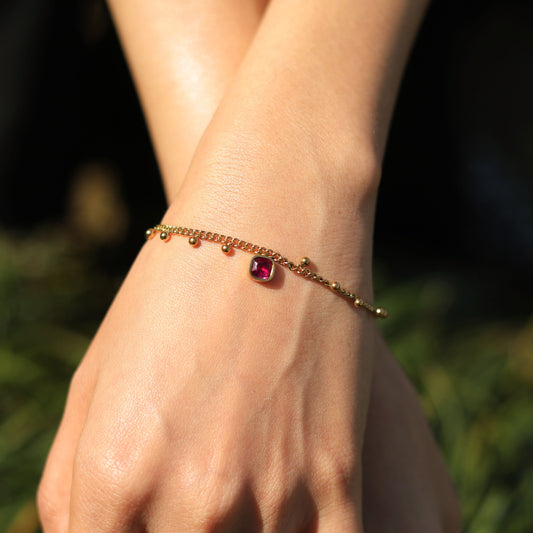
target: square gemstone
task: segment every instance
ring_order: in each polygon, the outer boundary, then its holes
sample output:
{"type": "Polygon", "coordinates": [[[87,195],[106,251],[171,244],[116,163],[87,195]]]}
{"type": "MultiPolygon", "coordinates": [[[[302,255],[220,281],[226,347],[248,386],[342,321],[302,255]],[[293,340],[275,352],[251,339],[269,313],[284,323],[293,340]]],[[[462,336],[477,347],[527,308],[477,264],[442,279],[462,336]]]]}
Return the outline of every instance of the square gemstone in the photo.
{"type": "Polygon", "coordinates": [[[275,265],[273,260],[267,257],[263,256],[254,256],[251,261],[249,271],[251,276],[254,280],[262,282],[266,282],[271,280],[274,274],[275,270],[275,265]]]}

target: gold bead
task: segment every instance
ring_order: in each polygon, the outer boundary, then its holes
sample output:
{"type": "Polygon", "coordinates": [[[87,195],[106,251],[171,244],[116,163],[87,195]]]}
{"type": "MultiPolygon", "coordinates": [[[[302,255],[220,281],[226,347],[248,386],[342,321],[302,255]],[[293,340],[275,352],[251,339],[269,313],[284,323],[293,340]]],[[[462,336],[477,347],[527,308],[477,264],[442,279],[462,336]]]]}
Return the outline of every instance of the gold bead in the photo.
{"type": "Polygon", "coordinates": [[[222,252],[226,254],[229,254],[231,251],[231,246],[227,244],[223,244],[221,247],[222,252]]]}
{"type": "Polygon", "coordinates": [[[160,233],[160,239],[165,242],[167,242],[170,240],[171,236],[170,234],[164,231],[160,233]]]}
{"type": "Polygon", "coordinates": [[[337,291],[340,289],[340,283],[338,282],[332,282],[330,286],[331,289],[337,291]]]}
{"type": "Polygon", "coordinates": [[[145,235],[146,240],[150,240],[151,239],[155,236],[155,232],[151,228],[146,230],[145,235]]]}
{"type": "Polygon", "coordinates": [[[188,241],[191,246],[194,247],[198,246],[199,242],[199,240],[197,237],[191,236],[188,241]]]}
{"type": "Polygon", "coordinates": [[[356,298],[354,301],[354,305],[357,307],[358,307],[362,306],[363,302],[364,301],[360,298],[356,298]]]}
{"type": "Polygon", "coordinates": [[[379,307],[375,309],[375,313],[377,317],[384,318],[386,318],[388,314],[386,310],[383,308],[379,307]]]}
{"type": "Polygon", "coordinates": [[[310,262],[310,258],[306,257],[303,257],[301,260],[300,265],[305,266],[309,265],[311,261],[310,262]]]}

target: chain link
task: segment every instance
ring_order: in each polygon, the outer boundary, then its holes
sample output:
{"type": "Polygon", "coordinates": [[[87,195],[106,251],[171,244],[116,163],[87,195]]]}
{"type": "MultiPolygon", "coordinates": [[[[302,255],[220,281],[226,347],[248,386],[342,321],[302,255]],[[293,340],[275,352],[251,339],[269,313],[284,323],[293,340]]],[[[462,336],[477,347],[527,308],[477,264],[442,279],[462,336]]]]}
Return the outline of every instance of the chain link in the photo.
{"type": "Polygon", "coordinates": [[[146,230],[146,238],[151,240],[158,232],[163,240],[167,241],[171,235],[179,235],[218,243],[225,245],[256,255],[261,255],[269,258],[274,262],[284,267],[298,275],[304,278],[315,282],[337,293],[342,297],[351,301],[355,307],[362,308],[366,310],[376,317],[381,318],[387,318],[388,312],[383,308],[374,306],[352,292],[340,286],[339,282],[331,282],[317,273],[308,268],[309,259],[305,258],[298,264],[290,261],[277,252],[243,240],[208,231],[163,224],[159,224],[146,230]]]}

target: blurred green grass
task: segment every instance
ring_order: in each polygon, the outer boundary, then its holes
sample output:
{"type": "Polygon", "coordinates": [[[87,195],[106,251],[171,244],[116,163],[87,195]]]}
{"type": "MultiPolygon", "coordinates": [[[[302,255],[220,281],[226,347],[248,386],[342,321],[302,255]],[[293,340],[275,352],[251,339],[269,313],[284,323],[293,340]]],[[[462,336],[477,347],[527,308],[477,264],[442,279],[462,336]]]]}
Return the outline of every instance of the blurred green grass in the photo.
{"type": "MultiPolygon", "coordinates": [[[[469,314],[459,312],[464,288],[470,281],[459,273],[425,273],[407,281],[395,281],[378,270],[379,300],[391,311],[391,318],[383,323],[384,332],[394,351],[418,389],[460,496],[466,533],[530,533],[533,529],[533,315],[503,319],[479,309],[469,314]]],[[[94,248],[79,243],[68,229],[51,226],[30,232],[0,231],[0,525],[0,531],[11,533],[33,533],[40,530],[34,504],[34,495],[46,455],[61,415],[70,377],[96,329],[120,282],[116,275],[109,275],[109,261],[99,261],[94,248]]]]}

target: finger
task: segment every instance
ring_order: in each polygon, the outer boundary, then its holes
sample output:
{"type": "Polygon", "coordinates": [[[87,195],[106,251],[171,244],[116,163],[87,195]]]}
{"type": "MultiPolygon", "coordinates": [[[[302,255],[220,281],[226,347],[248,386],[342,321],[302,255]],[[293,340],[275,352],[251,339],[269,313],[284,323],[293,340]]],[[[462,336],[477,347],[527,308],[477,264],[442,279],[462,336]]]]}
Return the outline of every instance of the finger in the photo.
{"type": "Polygon", "coordinates": [[[68,532],[78,532],[111,533],[145,531],[150,528],[145,524],[146,513],[151,505],[151,499],[168,470],[165,451],[169,449],[167,425],[158,423],[158,410],[150,400],[152,392],[146,392],[145,396],[132,394],[130,385],[127,381],[119,382],[109,373],[99,379],[75,453],[72,474],[68,532]]]}
{"type": "Polygon", "coordinates": [[[74,457],[76,448],[86,417],[95,384],[95,373],[87,364],[82,363],[72,378],[63,417],[47,459],[37,496],[39,514],[43,528],[46,533],[62,533],[67,532],[74,457]]]}
{"type": "Polygon", "coordinates": [[[338,470],[331,467],[323,472],[322,479],[318,485],[318,490],[315,489],[315,499],[318,511],[318,527],[315,533],[333,533],[341,531],[347,533],[363,533],[362,512],[362,486],[361,465],[357,462],[351,468],[338,470]]]}
{"type": "Polygon", "coordinates": [[[325,509],[322,509],[319,513],[317,533],[336,533],[340,532],[347,533],[363,533],[362,519],[360,510],[351,502],[344,502],[333,503],[325,509]]]}
{"type": "Polygon", "coordinates": [[[317,509],[312,495],[305,482],[299,482],[288,497],[282,497],[278,496],[278,501],[271,501],[269,512],[263,513],[264,521],[264,533],[293,532],[301,533],[306,532],[316,532],[317,524],[317,509]]]}
{"type": "Polygon", "coordinates": [[[94,403],[89,414],[73,458],[72,478],[70,490],[70,503],[67,529],[68,533],[90,531],[94,533],[106,533],[133,532],[137,530],[132,522],[135,514],[134,506],[137,499],[133,491],[134,484],[129,482],[127,478],[130,474],[115,459],[120,453],[120,444],[113,439],[109,432],[102,428],[95,429],[94,403]],[[103,444],[98,446],[95,433],[103,444]]]}

